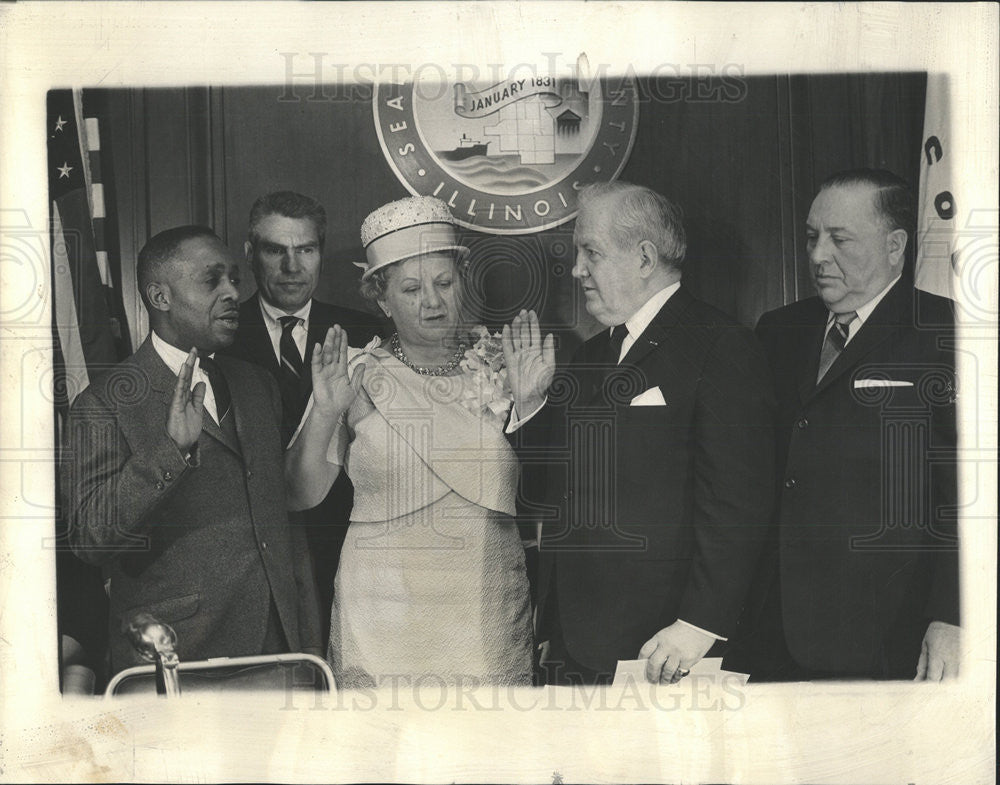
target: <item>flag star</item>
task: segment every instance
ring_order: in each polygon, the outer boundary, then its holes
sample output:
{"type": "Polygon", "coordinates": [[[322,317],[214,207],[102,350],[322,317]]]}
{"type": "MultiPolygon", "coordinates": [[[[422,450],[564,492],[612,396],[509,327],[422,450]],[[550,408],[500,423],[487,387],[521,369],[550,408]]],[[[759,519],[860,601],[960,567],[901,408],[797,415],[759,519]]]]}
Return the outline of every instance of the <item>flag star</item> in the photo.
{"type": "Polygon", "coordinates": [[[61,179],[64,177],[68,179],[69,177],[69,172],[74,168],[64,161],[63,166],[56,168],[60,172],[59,179],[61,179]]]}
{"type": "Polygon", "coordinates": [[[62,119],[60,114],[57,120],[55,130],[57,132],[61,132],[63,129],[63,127],[68,121],[62,119]]]}

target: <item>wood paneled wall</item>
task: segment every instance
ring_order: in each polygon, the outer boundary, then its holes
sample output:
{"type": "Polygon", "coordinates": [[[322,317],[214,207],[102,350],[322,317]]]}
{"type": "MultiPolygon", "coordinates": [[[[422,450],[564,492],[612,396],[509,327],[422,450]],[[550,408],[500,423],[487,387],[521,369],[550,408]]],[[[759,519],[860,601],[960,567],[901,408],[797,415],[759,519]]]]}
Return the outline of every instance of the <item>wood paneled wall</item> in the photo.
{"type": "MultiPolygon", "coordinates": [[[[649,186],[673,198],[684,208],[689,247],[683,280],[696,294],[752,326],[763,312],[812,293],[803,259],[804,222],[818,182],[837,169],[861,166],[888,167],[917,185],[926,78],[918,74],[809,75],[733,78],[723,84],[709,80],[640,81],[640,121],[634,148],[621,178],[649,186]]],[[[317,297],[348,306],[365,307],[357,292],[358,271],[350,262],[363,259],[358,230],[366,214],[383,203],[409,195],[384,160],[375,132],[370,100],[364,95],[337,94],[324,100],[288,100],[281,86],[249,88],[193,88],[109,91],[119,224],[126,288],[139,247],[155,232],[182,223],[210,224],[241,257],[249,208],[258,194],[288,187],[322,200],[329,214],[324,273],[317,297]]],[[[531,236],[511,237],[466,233],[474,256],[470,290],[487,324],[505,322],[521,307],[537,307],[548,327],[558,332],[562,354],[599,328],[587,314],[572,276],[572,228],[571,224],[531,236]]],[[[137,296],[129,309],[134,341],[146,333],[137,296]]],[[[249,268],[244,273],[243,297],[255,289],[249,268]]]]}

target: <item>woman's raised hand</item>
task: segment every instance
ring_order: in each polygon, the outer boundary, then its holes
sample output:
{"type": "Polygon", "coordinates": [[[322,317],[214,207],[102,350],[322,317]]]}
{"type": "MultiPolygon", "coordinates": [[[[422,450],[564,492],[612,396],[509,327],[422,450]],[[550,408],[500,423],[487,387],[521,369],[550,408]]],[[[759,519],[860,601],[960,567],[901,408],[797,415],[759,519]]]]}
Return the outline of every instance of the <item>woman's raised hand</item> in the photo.
{"type": "Polygon", "coordinates": [[[365,369],[364,363],[359,363],[352,375],[348,376],[348,340],[346,332],[338,325],[334,325],[327,333],[322,346],[317,344],[312,354],[311,369],[313,386],[314,406],[317,412],[327,416],[339,418],[352,404],[360,391],[365,369]]]}
{"type": "Polygon", "coordinates": [[[521,417],[531,414],[542,404],[555,372],[554,338],[550,332],[542,341],[538,318],[534,311],[522,310],[512,321],[510,325],[505,325],[502,332],[502,344],[517,415],[521,417]]]}

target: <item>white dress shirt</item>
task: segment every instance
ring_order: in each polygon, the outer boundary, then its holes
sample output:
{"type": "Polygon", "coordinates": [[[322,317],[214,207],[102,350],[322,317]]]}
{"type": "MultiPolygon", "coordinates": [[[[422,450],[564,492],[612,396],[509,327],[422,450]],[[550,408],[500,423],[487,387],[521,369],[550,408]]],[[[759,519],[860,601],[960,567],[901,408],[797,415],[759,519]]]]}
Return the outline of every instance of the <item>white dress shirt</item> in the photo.
{"type": "MultiPolygon", "coordinates": [[[[880,293],[856,310],[856,318],[848,324],[848,335],[845,341],[845,345],[851,341],[878,305],[884,298],[892,287],[898,282],[901,276],[896,276],[880,293]]],[[[829,311],[826,331],[823,340],[835,321],[835,314],[829,311]]]]}
{"type": "Polygon", "coordinates": [[[280,366],[281,361],[280,352],[280,341],[282,333],[281,317],[290,315],[297,317],[300,321],[292,328],[292,337],[298,349],[300,358],[305,359],[308,336],[309,320],[312,302],[312,298],[301,308],[292,314],[288,314],[265,301],[263,297],[259,297],[259,301],[264,322],[269,334],[276,360],[280,366]]]}
{"type": "MultiPolygon", "coordinates": [[[[181,369],[187,358],[188,352],[180,349],[168,343],[159,337],[156,332],[152,329],[151,338],[153,347],[157,353],[175,376],[179,376],[181,369]]],[[[204,407],[214,421],[218,423],[217,409],[212,386],[206,374],[200,369],[200,356],[196,361],[191,380],[191,389],[199,382],[204,382],[206,387],[204,402],[204,407]]],[[[208,356],[214,358],[214,353],[208,356]]]]}
{"type": "Polygon", "coordinates": [[[670,298],[680,288],[681,282],[677,281],[661,290],[648,299],[624,324],[628,332],[623,341],[618,361],[620,363],[630,349],[670,298]]]}
{"type": "MultiPolygon", "coordinates": [[[[636,340],[648,326],[669,299],[680,287],[681,283],[678,281],[660,290],[649,298],[624,324],[628,333],[623,340],[622,347],[618,362],[625,356],[636,340]]],[[[535,416],[547,402],[547,395],[540,406],[520,420],[516,411],[516,407],[512,406],[510,419],[505,433],[513,433],[535,416]]],[[[609,333],[614,328],[608,328],[609,333]]]]}

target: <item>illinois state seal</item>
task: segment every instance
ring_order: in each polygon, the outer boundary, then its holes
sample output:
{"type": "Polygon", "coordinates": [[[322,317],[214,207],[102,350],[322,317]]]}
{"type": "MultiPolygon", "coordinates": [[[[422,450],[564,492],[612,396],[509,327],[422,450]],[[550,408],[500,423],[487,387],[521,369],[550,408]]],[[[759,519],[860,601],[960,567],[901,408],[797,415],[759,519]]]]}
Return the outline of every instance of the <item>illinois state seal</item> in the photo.
{"type": "Polygon", "coordinates": [[[442,83],[409,82],[377,85],[373,95],[374,118],[382,151],[399,179],[413,195],[434,195],[447,203],[457,221],[470,229],[496,234],[528,234],[560,225],[576,216],[576,192],[586,184],[617,178],[629,158],[637,127],[638,103],[634,79],[583,79],[530,75],[488,84],[468,82],[442,83]]]}

